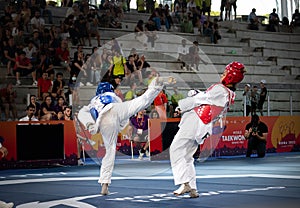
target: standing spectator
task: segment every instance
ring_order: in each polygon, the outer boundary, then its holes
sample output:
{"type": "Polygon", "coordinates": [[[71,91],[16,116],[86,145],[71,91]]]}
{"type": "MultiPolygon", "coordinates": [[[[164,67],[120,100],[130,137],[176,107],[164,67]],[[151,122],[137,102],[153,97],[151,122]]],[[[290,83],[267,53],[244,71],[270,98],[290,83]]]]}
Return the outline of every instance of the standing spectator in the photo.
{"type": "Polygon", "coordinates": [[[159,117],[162,119],[166,119],[167,117],[167,111],[168,99],[166,95],[163,90],[157,95],[157,96],[154,100],[154,104],[155,110],[159,113],[159,117]]]}
{"type": "MultiPolygon", "coordinates": [[[[87,32],[88,31],[88,27],[86,19],[83,15],[79,15],[78,19],[75,20],[74,24],[74,28],[76,32],[80,44],[85,46],[85,38],[89,38],[89,36],[87,32]]],[[[91,42],[90,45],[91,47],[91,42]]]]}
{"type": "Polygon", "coordinates": [[[144,113],[147,112],[143,109],[137,113],[137,115],[131,117],[128,129],[128,135],[131,140],[136,143],[138,148],[139,148],[139,159],[142,160],[145,153],[146,153],[147,156],[151,155],[149,153],[148,146],[149,148],[148,131],[148,122],[149,116],[144,113]],[[141,146],[142,141],[143,142],[145,143],[144,146],[141,146]]]}
{"type": "Polygon", "coordinates": [[[199,46],[198,41],[194,41],[192,46],[189,48],[189,52],[188,54],[190,61],[191,65],[190,69],[195,70],[199,70],[199,64],[201,60],[204,64],[207,64],[207,62],[206,62],[202,59],[201,58],[199,54],[199,46]]]}
{"type": "Polygon", "coordinates": [[[57,97],[61,96],[65,97],[64,89],[65,85],[65,82],[63,78],[63,73],[59,72],[56,74],[56,78],[53,82],[52,90],[51,95],[54,99],[59,98],[57,97]]]}
{"type": "Polygon", "coordinates": [[[279,32],[279,25],[280,19],[277,13],[276,14],[276,10],[277,9],[273,8],[273,12],[271,14],[270,12],[269,18],[269,22],[268,31],[272,32],[276,32],[276,28],[274,27],[277,27],[278,28],[278,32],[279,32]]]}
{"type": "Polygon", "coordinates": [[[113,54],[112,61],[110,66],[109,68],[110,76],[122,76],[124,79],[125,75],[125,72],[127,67],[126,64],[126,58],[121,55],[121,51],[118,49],[114,49],[112,50],[113,54]]]}
{"type": "Polygon", "coordinates": [[[257,114],[256,113],[256,111],[259,98],[258,90],[257,86],[253,86],[251,93],[251,115],[257,114]]]}
{"type": "Polygon", "coordinates": [[[257,107],[259,112],[260,112],[261,116],[263,116],[263,106],[267,96],[267,89],[265,85],[266,84],[266,80],[261,80],[260,84],[260,88],[259,99],[257,107]]]}
{"type": "Polygon", "coordinates": [[[20,51],[18,56],[16,58],[16,62],[13,73],[16,75],[16,85],[21,85],[20,76],[25,76],[31,73],[33,81],[33,84],[31,85],[36,86],[37,84],[36,77],[36,73],[34,68],[33,67],[29,59],[25,56],[27,54],[23,51],[20,51]]]}
{"type": "Polygon", "coordinates": [[[32,28],[32,30],[38,30],[39,32],[43,32],[45,24],[45,20],[41,17],[40,12],[41,11],[35,11],[35,13],[34,17],[32,17],[30,21],[32,28]]]}
{"type": "Polygon", "coordinates": [[[8,65],[7,66],[7,76],[12,76],[11,72],[11,68],[13,68],[14,67],[17,55],[17,48],[14,42],[14,40],[12,36],[11,35],[8,39],[7,45],[5,46],[4,47],[4,64],[8,65]]]}
{"type": "Polygon", "coordinates": [[[91,8],[90,14],[89,12],[87,22],[88,26],[88,33],[89,45],[92,46],[91,39],[92,37],[96,37],[98,45],[98,47],[101,47],[100,40],[100,33],[98,29],[99,22],[96,14],[96,10],[92,9],[91,8]]]}
{"type": "Polygon", "coordinates": [[[5,120],[7,121],[11,120],[10,115],[10,111],[12,111],[13,120],[17,120],[18,116],[17,115],[17,108],[15,100],[17,96],[17,94],[15,90],[13,89],[13,85],[12,83],[8,83],[4,89],[3,87],[0,91],[0,93],[2,105],[4,108],[5,116],[5,120]]]}
{"type": "Polygon", "coordinates": [[[37,117],[36,118],[34,114],[35,110],[35,106],[31,104],[27,106],[26,109],[26,116],[21,118],[21,119],[18,120],[20,121],[39,121],[37,117]]]}
{"type": "Polygon", "coordinates": [[[38,80],[38,85],[37,83],[38,88],[38,92],[37,94],[39,98],[39,99],[44,100],[45,97],[49,95],[51,95],[52,88],[52,84],[50,79],[48,78],[48,74],[47,72],[43,72],[42,77],[41,76],[38,80]]]}
{"type": "Polygon", "coordinates": [[[295,9],[295,11],[293,15],[292,14],[292,19],[291,24],[293,28],[298,26],[299,28],[300,24],[300,16],[299,9],[295,9]]]}
{"type": "MultiPolygon", "coordinates": [[[[100,82],[101,72],[102,59],[100,54],[98,54],[98,47],[93,47],[92,50],[92,54],[87,54],[85,58],[85,67],[89,68],[90,70],[89,69],[88,81],[86,84],[86,86],[93,86],[94,84],[96,85],[100,82]]],[[[104,69],[107,70],[108,68],[108,67],[104,69]]]]}
{"type": "MultiPolygon", "coordinates": [[[[226,4],[227,0],[219,0],[221,1],[220,12],[220,21],[223,21],[223,14],[226,4]]],[[[225,17],[226,19],[226,14],[225,17]]]]}
{"type": "Polygon", "coordinates": [[[250,114],[251,110],[251,86],[250,84],[246,84],[244,88],[243,94],[244,98],[243,99],[243,104],[245,108],[245,104],[246,106],[246,114],[244,115],[248,116],[250,114]]]}
{"type": "Polygon", "coordinates": [[[257,150],[257,157],[261,158],[265,156],[266,151],[266,147],[268,132],[268,128],[266,124],[260,120],[258,115],[254,114],[251,118],[251,122],[246,125],[244,137],[248,140],[248,145],[247,150],[246,157],[251,157],[252,152],[253,150],[257,150]]]}

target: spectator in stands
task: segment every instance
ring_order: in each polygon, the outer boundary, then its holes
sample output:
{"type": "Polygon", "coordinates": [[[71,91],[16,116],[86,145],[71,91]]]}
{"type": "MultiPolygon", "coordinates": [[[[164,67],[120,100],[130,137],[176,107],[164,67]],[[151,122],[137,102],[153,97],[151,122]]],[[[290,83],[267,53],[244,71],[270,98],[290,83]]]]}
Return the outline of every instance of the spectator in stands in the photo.
{"type": "Polygon", "coordinates": [[[85,85],[81,81],[82,76],[87,77],[87,73],[83,67],[84,61],[84,56],[83,52],[79,52],[78,55],[77,60],[75,60],[72,62],[70,74],[69,85],[69,93],[72,94],[72,98],[74,102],[73,104],[78,106],[79,104],[79,99],[78,88],[85,85]]]}
{"type": "Polygon", "coordinates": [[[63,120],[73,120],[72,113],[72,107],[70,106],[65,106],[64,109],[63,114],[64,112],[63,120]]]}
{"type": "Polygon", "coordinates": [[[111,76],[122,76],[123,78],[125,77],[125,73],[127,70],[126,62],[126,58],[122,56],[120,49],[118,48],[112,48],[112,52],[113,54],[111,64],[109,68],[110,77],[111,76]]]}
{"type": "Polygon", "coordinates": [[[21,18],[21,24],[24,25],[27,31],[28,33],[29,31],[28,24],[29,24],[31,17],[31,11],[29,7],[28,1],[22,1],[21,12],[20,10],[21,18]]]}
{"type": "Polygon", "coordinates": [[[211,0],[203,0],[202,3],[202,11],[205,16],[206,11],[208,13],[207,16],[210,17],[211,7],[211,0]]]}
{"type": "Polygon", "coordinates": [[[49,48],[51,45],[52,38],[50,34],[50,30],[47,28],[45,28],[41,36],[40,41],[40,51],[49,51],[49,48]]]}
{"type": "Polygon", "coordinates": [[[259,95],[257,86],[256,85],[254,86],[253,87],[251,91],[251,115],[257,114],[256,113],[257,107],[259,99],[259,95]]]}
{"type": "Polygon", "coordinates": [[[137,5],[137,9],[138,13],[145,13],[146,12],[145,7],[146,5],[144,0],[138,0],[136,1],[137,5]]]}
{"type": "MultiPolygon", "coordinates": [[[[141,72],[142,76],[142,78],[146,77],[146,70],[152,66],[149,64],[150,63],[146,61],[146,57],[143,53],[140,57],[139,55],[139,58],[138,58],[136,66],[137,66],[137,70],[141,72]]],[[[139,80],[140,82],[140,79],[139,80]]]]}
{"type": "Polygon", "coordinates": [[[207,64],[207,62],[202,59],[199,54],[199,45],[198,41],[194,41],[192,46],[190,46],[188,55],[190,62],[191,66],[189,68],[192,70],[200,70],[199,65],[200,61],[201,61],[205,64],[207,64]]]}
{"type": "Polygon", "coordinates": [[[130,85],[130,89],[126,92],[125,97],[125,99],[126,101],[134,99],[137,95],[136,92],[137,84],[134,82],[133,81],[130,85]]]}
{"type": "Polygon", "coordinates": [[[178,101],[184,98],[184,95],[182,93],[178,92],[178,89],[175,85],[173,88],[174,93],[171,96],[170,111],[170,115],[173,116],[173,112],[175,112],[175,108],[176,109],[178,105],[178,101]]]}
{"type": "Polygon", "coordinates": [[[257,107],[259,112],[260,112],[261,116],[263,116],[263,106],[267,96],[267,89],[265,85],[266,84],[266,80],[261,80],[260,82],[260,86],[259,99],[257,107]]]}
{"type": "Polygon", "coordinates": [[[7,83],[6,87],[5,87],[0,90],[1,102],[4,109],[5,115],[5,120],[8,121],[13,120],[17,120],[18,116],[17,115],[17,108],[15,100],[17,96],[17,93],[15,89],[14,91],[13,84],[9,82],[10,83],[7,83]],[[10,117],[10,110],[12,113],[12,119],[10,117]]]}
{"type": "Polygon", "coordinates": [[[37,67],[37,71],[39,78],[45,71],[48,75],[48,76],[52,82],[54,79],[54,74],[55,72],[53,67],[53,63],[47,52],[42,51],[40,55],[40,62],[38,66],[37,67]]]}
{"type": "MultiPolygon", "coordinates": [[[[223,21],[223,14],[227,1],[228,0],[221,0],[220,12],[220,16],[219,20],[222,21],[223,21]]],[[[226,19],[226,15],[225,13],[225,17],[226,19]]]]}
{"type": "Polygon", "coordinates": [[[54,65],[61,66],[65,68],[66,70],[70,72],[71,71],[70,62],[70,53],[68,48],[68,44],[67,40],[62,40],[60,45],[61,46],[56,49],[55,57],[55,61],[54,65]]]}
{"type": "Polygon", "coordinates": [[[92,37],[96,37],[97,41],[98,47],[101,47],[100,40],[100,33],[98,29],[99,22],[96,14],[96,10],[92,9],[91,9],[89,14],[87,15],[88,33],[89,42],[89,46],[92,46],[91,39],[92,37]]]}
{"type": "Polygon", "coordinates": [[[295,11],[292,16],[291,25],[291,31],[293,32],[295,27],[299,27],[300,25],[300,16],[299,9],[295,9],[295,11]]]}
{"type": "Polygon", "coordinates": [[[187,70],[186,65],[187,58],[189,50],[189,48],[186,44],[186,39],[182,39],[180,47],[179,45],[177,50],[178,52],[178,56],[177,60],[181,62],[182,62],[181,69],[183,69],[185,71],[187,70]]]}
{"type": "Polygon", "coordinates": [[[38,30],[39,32],[43,32],[45,25],[45,20],[41,17],[40,12],[41,11],[35,11],[35,13],[34,17],[32,17],[30,21],[32,28],[32,30],[38,30]]]}
{"type": "Polygon", "coordinates": [[[29,104],[26,108],[26,116],[21,118],[21,119],[18,120],[21,121],[39,121],[37,117],[36,118],[34,114],[35,110],[35,106],[31,104],[29,104]]]}
{"type": "Polygon", "coordinates": [[[46,0],[39,0],[40,10],[41,16],[44,16],[44,14],[47,14],[48,18],[48,22],[49,24],[53,24],[53,22],[52,11],[48,9],[47,8],[48,5],[47,4],[46,0]]]}
{"type": "MultiPolygon", "coordinates": [[[[90,73],[88,76],[88,81],[86,84],[86,86],[90,86],[97,85],[100,81],[101,75],[102,69],[101,71],[102,61],[103,61],[100,54],[96,51],[98,51],[98,47],[93,47],[92,50],[92,52],[90,56],[87,55],[86,57],[85,64],[87,68],[90,68],[90,73]]],[[[107,66],[106,71],[108,68],[107,66]]]]}
{"type": "Polygon", "coordinates": [[[40,118],[41,121],[48,121],[53,119],[57,116],[54,110],[54,107],[51,96],[50,95],[46,95],[44,101],[41,105],[40,118]]]}
{"type": "Polygon", "coordinates": [[[248,116],[250,114],[251,110],[251,86],[250,84],[246,84],[244,87],[243,96],[244,96],[243,101],[244,108],[246,104],[246,114],[244,115],[248,116]]]}
{"type": "MultiPolygon", "coordinates": [[[[89,38],[88,31],[88,25],[86,19],[83,15],[79,15],[78,20],[77,18],[74,22],[74,28],[76,32],[77,36],[78,39],[80,44],[84,46],[85,46],[85,41],[86,37],[87,39],[89,38]]],[[[91,47],[91,42],[90,45],[91,47]]]]}
{"type": "Polygon", "coordinates": [[[148,20],[149,21],[153,21],[155,24],[155,30],[160,31],[161,29],[161,18],[159,14],[159,10],[156,8],[155,10],[151,15],[148,20]]]}
{"type": "Polygon", "coordinates": [[[64,97],[63,96],[59,96],[56,101],[56,104],[54,106],[54,110],[57,115],[59,112],[63,112],[65,107],[67,106],[67,103],[64,97]]]}
{"type": "Polygon", "coordinates": [[[167,96],[164,92],[163,90],[162,90],[153,101],[155,109],[159,114],[159,116],[161,119],[165,119],[167,118],[167,114],[168,100],[167,96]]]}
{"type": "Polygon", "coordinates": [[[155,44],[155,42],[158,38],[157,32],[158,30],[156,26],[156,24],[153,20],[149,19],[147,23],[146,23],[144,27],[146,36],[147,36],[147,42],[150,43],[150,47],[154,50],[155,44]]]}
{"type": "Polygon", "coordinates": [[[41,104],[38,102],[37,101],[36,95],[30,95],[29,105],[33,105],[35,108],[34,116],[39,119],[40,117],[41,104]]]}
{"type": "Polygon", "coordinates": [[[31,39],[33,42],[36,48],[39,50],[42,48],[40,48],[41,46],[40,32],[36,29],[35,29],[32,34],[32,38],[31,39]]]}
{"type": "Polygon", "coordinates": [[[149,118],[154,119],[159,119],[159,115],[157,111],[153,109],[153,111],[152,109],[149,115],[149,118]]]}
{"type": "Polygon", "coordinates": [[[37,85],[36,76],[36,72],[31,63],[29,59],[25,56],[27,54],[23,51],[20,51],[18,56],[16,57],[16,61],[15,66],[13,72],[16,77],[16,85],[21,85],[20,77],[23,76],[25,76],[31,73],[33,81],[33,84],[31,85],[35,86],[37,85]]]}
{"type": "Polygon", "coordinates": [[[229,21],[231,17],[231,12],[233,7],[234,13],[234,19],[236,19],[236,7],[237,9],[236,1],[238,0],[226,0],[225,8],[226,10],[225,17],[225,21],[227,20],[227,16],[229,21]]]}
{"type": "Polygon", "coordinates": [[[260,120],[258,115],[254,114],[251,118],[251,122],[247,124],[245,128],[245,132],[244,136],[248,141],[248,145],[247,150],[246,157],[251,157],[252,152],[253,150],[257,150],[257,157],[261,158],[265,156],[266,151],[266,147],[268,132],[268,128],[266,124],[260,120]]]}
{"type": "Polygon", "coordinates": [[[75,3],[71,6],[73,7],[69,7],[67,10],[65,18],[66,16],[66,18],[70,16],[71,15],[73,15],[76,19],[80,16],[78,15],[82,15],[82,12],[81,12],[77,3],[75,3]]]}
{"type": "Polygon", "coordinates": [[[63,78],[63,73],[59,72],[57,73],[56,74],[56,78],[53,82],[52,90],[51,95],[54,99],[56,99],[60,96],[64,97],[65,98],[64,88],[65,86],[65,82],[63,78]]]}
{"type": "Polygon", "coordinates": [[[19,50],[21,50],[25,47],[26,43],[25,42],[24,29],[22,27],[18,27],[17,30],[17,35],[13,36],[14,42],[14,43],[19,50]]]}
{"type": "Polygon", "coordinates": [[[219,29],[218,21],[215,17],[213,25],[213,29],[211,39],[211,43],[217,44],[218,42],[221,38],[220,32],[219,29]]]}
{"type": "Polygon", "coordinates": [[[142,69],[138,68],[136,65],[134,55],[129,55],[128,60],[126,63],[127,68],[126,66],[126,68],[128,73],[128,79],[130,83],[135,81],[135,77],[137,77],[139,82],[139,85],[143,86],[144,85],[142,75],[142,69]]]}
{"type": "Polygon", "coordinates": [[[48,73],[47,72],[43,72],[42,77],[41,76],[38,80],[38,85],[37,83],[38,90],[37,94],[40,100],[44,100],[45,97],[49,95],[51,95],[52,89],[52,85],[51,81],[48,77],[48,73]]]}
{"type": "Polygon", "coordinates": [[[137,115],[131,117],[128,129],[128,135],[130,139],[134,141],[137,145],[137,148],[139,148],[139,159],[142,160],[145,153],[146,153],[146,156],[149,156],[149,152],[148,147],[149,149],[148,130],[148,122],[149,116],[145,114],[146,110],[142,110],[138,112],[137,115]],[[145,143],[144,146],[141,146],[142,141],[143,142],[145,143]]]}
{"type": "Polygon", "coordinates": [[[249,24],[248,27],[248,29],[253,30],[258,30],[259,21],[258,16],[257,18],[255,11],[256,13],[256,9],[254,7],[251,12],[248,16],[248,20],[247,20],[249,24]]]}
{"type": "Polygon", "coordinates": [[[271,14],[270,12],[269,18],[269,22],[268,31],[272,32],[276,32],[276,28],[274,27],[277,27],[278,28],[278,32],[279,32],[279,25],[280,19],[277,13],[276,14],[276,10],[277,9],[273,8],[273,12],[271,14]]]}
{"type": "Polygon", "coordinates": [[[23,50],[26,54],[25,56],[29,59],[30,59],[31,62],[34,66],[36,62],[37,62],[38,56],[38,50],[35,46],[33,41],[31,40],[29,40],[27,46],[23,48],[23,50]]]}
{"type": "Polygon", "coordinates": [[[18,51],[16,46],[14,42],[14,40],[12,36],[10,36],[7,43],[8,43],[7,46],[4,46],[4,57],[3,61],[7,66],[7,76],[12,76],[11,71],[12,68],[14,68],[16,60],[17,54],[18,51]]]}

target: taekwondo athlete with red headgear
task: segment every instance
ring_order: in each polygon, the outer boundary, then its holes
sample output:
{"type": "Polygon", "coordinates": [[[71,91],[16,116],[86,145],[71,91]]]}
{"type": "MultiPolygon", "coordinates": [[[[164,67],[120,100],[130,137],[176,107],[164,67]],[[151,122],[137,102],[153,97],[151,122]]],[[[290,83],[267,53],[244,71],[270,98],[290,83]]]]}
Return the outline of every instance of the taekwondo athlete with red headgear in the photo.
{"type": "Polygon", "coordinates": [[[206,138],[210,136],[212,133],[213,124],[219,120],[221,121],[226,114],[229,106],[233,104],[235,97],[234,91],[237,84],[243,80],[245,71],[245,67],[242,63],[236,62],[232,62],[226,66],[223,74],[221,75],[220,82],[209,87],[206,91],[202,92],[198,90],[192,90],[188,93],[188,97],[179,101],[179,106],[182,116],[179,125],[179,129],[174,138],[170,147],[170,159],[175,185],[181,185],[178,189],[174,191],[174,195],[181,195],[187,193],[193,198],[199,197],[196,184],[196,175],[193,156],[199,144],[202,144],[206,138]]]}

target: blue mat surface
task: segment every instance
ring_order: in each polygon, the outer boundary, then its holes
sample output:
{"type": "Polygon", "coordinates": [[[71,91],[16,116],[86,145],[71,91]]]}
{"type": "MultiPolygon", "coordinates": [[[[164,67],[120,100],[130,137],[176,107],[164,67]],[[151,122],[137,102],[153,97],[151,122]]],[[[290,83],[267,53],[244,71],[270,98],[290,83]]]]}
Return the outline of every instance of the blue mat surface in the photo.
{"type": "Polygon", "coordinates": [[[237,157],[210,159],[203,162],[195,162],[197,175],[197,184],[200,197],[195,199],[190,199],[188,195],[177,197],[171,193],[178,187],[174,185],[169,161],[132,160],[127,158],[117,157],[111,185],[109,189],[111,195],[105,196],[99,195],[101,187],[97,182],[99,174],[99,165],[89,159],[84,166],[72,166],[35,169],[17,169],[0,171],[0,200],[8,202],[14,202],[16,208],[44,208],[48,207],[59,208],[79,207],[84,208],[118,208],[122,207],[131,208],[151,207],[172,208],[191,208],[195,207],[212,208],[254,208],[295,208],[300,206],[300,153],[269,154],[264,158],[251,158],[237,157]]]}

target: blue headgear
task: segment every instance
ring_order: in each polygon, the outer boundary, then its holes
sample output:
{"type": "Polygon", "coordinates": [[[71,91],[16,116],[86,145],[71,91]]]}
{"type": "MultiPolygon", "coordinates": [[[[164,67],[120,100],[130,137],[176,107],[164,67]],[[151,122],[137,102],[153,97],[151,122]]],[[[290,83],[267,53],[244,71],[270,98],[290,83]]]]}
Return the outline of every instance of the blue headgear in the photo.
{"type": "Polygon", "coordinates": [[[96,92],[96,96],[102,94],[106,92],[114,92],[114,87],[108,82],[101,82],[98,86],[96,92]]]}

